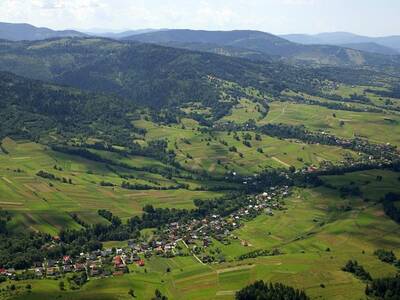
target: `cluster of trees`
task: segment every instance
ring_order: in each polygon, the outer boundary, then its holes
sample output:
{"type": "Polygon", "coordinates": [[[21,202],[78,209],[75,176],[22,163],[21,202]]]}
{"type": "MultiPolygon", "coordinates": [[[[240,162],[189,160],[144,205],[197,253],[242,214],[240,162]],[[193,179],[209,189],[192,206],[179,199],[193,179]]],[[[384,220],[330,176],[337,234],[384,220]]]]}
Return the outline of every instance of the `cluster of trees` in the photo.
{"type": "Polygon", "coordinates": [[[155,292],[154,296],[150,299],[153,300],[168,300],[168,297],[162,294],[162,292],[160,290],[156,289],[155,292]]]}
{"type": "Polygon", "coordinates": [[[11,220],[11,216],[8,211],[5,211],[0,208],[0,234],[4,234],[7,233],[7,222],[11,220]]]}
{"type": "Polygon", "coordinates": [[[90,225],[80,218],[79,217],[76,213],[70,213],[70,215],[73,219],[73,220],[79,224],[83,227],[89,227],[90,225]]]}
{"type": "Polygon", "coordinates": [[[396,300],[400,298],[400,276],[397,276],[393,278],[381,278],[372,280],[367,286],[365,292],[367,296],[385,300],[396,300]]]}
{"type": "Polygon", "coordinates": [[[184,221],[196,217],[203,217],[212,213],[217,213],[225,215],[242,206],[238,203],[247,199],[243,197],[237,197],[232,195],[232,198],[226,198],[207,201],[196,201],[198,207],[190,211],[182,209],[169,209],[155,208],[148,204],[143,208],[144,212],[141,217],[136,216],[128,220],[127,224],[123,224],[120,218],[113,215],[110,211],[102,209],[98,211],[98,214],[110,222],[110,224],[99,224],[91,225],[83,223],[84,228],[80,230],[73,230],[67,229],[61,230],[59,235],[61,243],[54,244],[50,247],[43,247],[50,243],[52,239],[49,235],[37,233],[21,234],[7,234],[6,229],[2,229],[3,233],[0,234],[0,266],[11,267],[18,269],[22,269],[30,267],[36,262],[42,262],[44,258],[52,258],[56,259],[64,255],[78,256],[82,252],[97,250],[102,249],[102,245],[101,241],[112,240],[125,240],[133,238],[138,238],[140,229],[147,228],[160,227],[175,221],[184,221]],[[208,205],[208,203],[213,203],[213,205],[208,205]]]}
{"type": "Polygon", "coordinates": [[[55,130],[60,137],[68,138],[78,135],[95,136],[100,134],[105,138],[114,136],[118,132],[130,132],[134,127],[126,116],[128,112],[134,113],[136,108],[131,101],[126,100],[107,95],[91,94],[64,87],[56,87],[40,82],[26,79],[4,72],[0,75],[0,118],[3,122],[0,126],[0,137],[11,136],[15,138],[27,138],[36,141],[50,130],[55,130]]]}
{"type": "Polygon", "coordinates": [[[98,214],[107,220],[111,223],[113,227],[119,227],[122,223],[121,219],[117,216],[115,216],[109,211],[104,209],[100,209],[99,211],[98,209],[98,214]]]}
{"type": "Polygon", "coordinates": [[[399,194],[391,192],[385,195],[383,202],[382,201],[385,214],[395,221],[395,222],[400,223],[400,204],[399,206],[400,200],[400,194],[399,194]]]}
{"type": "MultiPolygon", "coordinates": [[[[334,102],[326,102],[310,99],[305,98],[298,96],[293,96],[286,98],[282,98],[282,100],[291,101],[298,103],[312,105],[316,105],[328,108],[328,109],[339,110],[349,111],[360,112],[370,112],[379,113],[384,111],[380,108],[367,106],[359,107],[346,103],[334,102]]],[[[348,99],[343,99],[339,101],[350,102],[360,102],[358,101],[352,101],[354,100],[347,101],[345,101],[350,99],[348,99]]]]}
{"type": "Polygon", "coordinates": [[[357,261],[355,260],[349,260],[346,264],[342,269],[342,271],[348,272],[353,274],[357,277],[361,279],[361,280],[368,281],[372,280],[372,278],[370,274],[362,267],[364,266],[359,265],[357,261]]]}
{"type": "Polygon", "coordinates": [[[226,196],[211,200],[207,200],[195,199],[194,202],[196,208],[191,210],[170,208],[155,208],[151,205],[147,205],[143,207],[143,214],[141,218],[136,216],[127,221],[131,229],[138,228],[140,229],[145,228],[160,227],[173,222],[181,221],[183,222],[194,218],[198,219],[213,214],[224,216],[228,215],[249,203],[249,198],[243,194],[236,192],[238,193],[232,193],[226,196]]]}
{"type": "Polygon", "coordinates": [[[122,223],[121,219],[116,216],[112,216],[109,220],[111,224],[96,224],[92,225],[80,230],[74,230],[66,229],[60,231],[60,238],[62,242],[75,248],[77,246],[81,249],[87,251],[91,251],[102,248],[101,241],[116,240],[120,241],[138,237],[139,235],[137,228],[132,228],[122,223]]]}
{"type": "Polygon", "coordinates": [[[40,233],[24,233],[14,234],[2,233],[0,236],[0,267],[20,269],[24,269],[32,266],[36,262],[42,262],[45,257],[53,258],[55,254],[54,249],[48,249],[43,247],[51,241],[51,237],[49,235],[40,233]]]}
{"type": "Polygon", "coordinates": [[[384,249],[376,249],[378,250],[374,251],[374,255],[375,255],[383,262],[391,264],[395,264],[397,261],[396,255],[395,255],[393,251],[389,251],[384,249]]]}
{"type": "Polygon", "coordinates": [[[160,190],[170,190],[177,189],[188,188],[188,186],[187,184],[177,183],[176,185],[172,186],[157,186],[145,184],[134,183],[134,184],[124,181],[123,181],[121,185],[121,187],[125,189],[136,190],[147,190],[151,189],[160,190]]]}
{"type": "MultiPolygon", "coordinates": [[[[148,143],[146,147],[143,147],[136,143],[132,142],[128,145],[129,149],[125,151],[121,150],[117,150],[112,147],[104,145],[104,150],[108,151],[113,148],[112,152],[118,152],[119,154],[130,155],[137,155],[151,157],[158,159],[167,163],[173,162],[176,154],[172,151],[167,150],[168,143],[164,140],[153,140],[148,143]]],[[[125,168],[129,169],[142,170],[147,171],[147,169],[141,168],[136,168],[128,164],[120,162],[115,161],[104,157],[99,154],[82,147],[75,147],[63,145],[53,145],[52,150],[73,155],[79,156],[92,161],[100,162],[125,168]]],[[[96,149],[100,148],[99,144],[97,144],[96,149]]],[[[152,171],[159,171],[157,169],[152,171]]]]}
{"type": "Polygon", "coordinates": [[[278,249],[276,248],[272,250],[261,249],[252,251],[238,256],[238,260],[242,260],[250,258],[254,258],[262,256],[269,256],[280,255],[281,253],[282,252],[278,249]]]}
{"type": "Polygon", "coordinates": [[[339,188],[340,196],[343,198],[345,198],[349,196],[354,197],[358,197],[362,196],[362,193],[358,185],[347,185],[346,186],[342,186],[339,188]]]}
{"type": "Polygon", "coordinates": [[[312,144],[317,143],[328,145],[333,145],[368,154],[377,157],[383,157],[392,160],[398,160],[399,156],[394,146],[378,144],[373,144],[365,140],[357,138],[350,140],[342,139],[332,135],[308,131],[304,126],[300,126],[283,124],[268,124],[258,128],[262,133],[279,138],[289,138],[298,139],[312,144]]]}
{"type": "Polygon", "coordinates": [[[257,281],[252,284],[242,289],[236,293],[235,298],[237,300],[309,300],[310,298],[306,295],[304,291],[299,290],[289,286],[284,285],[280,283],[266,283],[262,281],[257,281]]]}
{"type": "Polygon", "coordinates": [[[54,174],[41,170],[36,173],[37,176],[47,179],[60,181],[64,183],[67,183],[72,184],[72,180],[64,177],[61,178],[54,175],[54,174]]]}
{"type": "Polygon", "coordinates": [[[390,90],[381,90],[371,89],[367,89],[364,91],[385,97],[395,98],[400,99],[400,85],[398,85],[391,88],[393,89],[390,90]]]}

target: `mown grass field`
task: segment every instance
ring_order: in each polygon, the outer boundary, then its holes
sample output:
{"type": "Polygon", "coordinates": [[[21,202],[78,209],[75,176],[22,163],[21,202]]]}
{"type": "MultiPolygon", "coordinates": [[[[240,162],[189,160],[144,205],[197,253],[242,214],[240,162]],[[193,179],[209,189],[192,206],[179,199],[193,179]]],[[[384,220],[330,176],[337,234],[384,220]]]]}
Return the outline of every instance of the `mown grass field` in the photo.
{"type": "MultiPolygon", "coordinates": [[[[286,210],[276,212],[274,216],[261,215],[234,232],[239,239],[226,246],[216,242],[212,247],[221,249],[227,258],[227,263],[206,265],[201,264],[191,256],[177,257],[170,259],[155,257],[146,260],[145,267],[132,266],[127,276],[92,280],[79,291],[58,291],[58,281],[52,280],[31,281],[32,293],[27,295],[23,287],[29,282],[17,282],[21,288],[20,295],[14,298],[31,300],[55,298],[70,299],[131,299],[128,293],[130,287],[134,289],[138,299],[150,299],[155,289],[159,289],[171,299],[233,299],[235,291],[258,279],[281,282],[295,287],[304,288],[313,299],[365,299],[364,293],[365,283],[355,278],[352,274],[341,271],[341,267],[350,259],[357,259],[373,277],[393,276],[396,272],[395,267],[380,261],[373,253],[378,248],[393,250],[399,257],[400,253],[400,238],[398,234],[398,225],[385,216],[380,205],[367,202],[360,198],[340,198],[336,190],[321,187],[310,189],[295,189],[290,197],[286,199],[286,210]],[[282,255],[262,257],[240,261],[234,259],[239,255],[257,249],[272,249],[277,247],[282,251],[282,255]],[[250,244],[246,247],[241,245],[240,240],[245,240],[250,244]],[[343,206],[351,206],[351,210],[343,210],[343,206]]],[[[354,180],[366,177],[383,176],[384,192],[389,190],[399,192],[399,186],[392,179],[392,172],[371,171],[348,174],[354,180]]],[[[341,185],[333,175],[323,179],[341,185]]],[[[10,283],[2,283],[2,288],[10,283]]],[[[374,189],[372,182],[370,188],[374,189]]]]}
{"type": "Polygon", "coordinates": [[[287,168],[292,165],[296,167],[302,167],[306,165],[314,165],[318,166],[322,161],[327,160],[334,162],[342,161],[345,156],[357,156],[354,152],[337,147],[321,145],[308,145],[296,141],[286,140],[282,140],[264,135],[261,135],[261,140],[256,140],[254,133],[251,133],[250,147],[243,144],[245,132],[237,132],[238,140],[235,138],[233,133],[225,132],[221,131],[213,134],[203,133],[197,130],[198,126],[196,123],[191,123],[185,122],[185,126],[179,125],[172,125],[168,126],[160,125],[150,122],[142,120],[135,122],[136,126],[147,129],[146,140],[158,139],[168,135],[169,148],[173,150],[177,154],[177,159],[183,167],[193,170],[206,170],[209,172],[223,174],[228,171],[237,172],[243,174],[252,174],[255,172],[259,172],[268,167],[281,168],[287,168]],[[228,149],[234,146],[238,150],[234,153],[228,149]]]}
{"type": "MultiPolygon", "coordinates": [[[[400,257],[399,226],[385,215],[378,201],[389,191],[400,192],[399,172],[371,170],[336,176],[326,176],[321,179],[337,189],[323,187],[308,189],[295,188],[291,196],[285,200],[287,210],[275,211],[274,216],[261,215],[245,224],[233,233],[238,238],[225,245],[215,240],[207,251],[219,249],[226,259],[226,263],[204,265],[191,256],[177,257],[170,259],[155,257],[146,260],[146,267],[131,266],[128,276],[92,279],[79,291],[60,291],[57,280],[17,281],[17,292],[6,291],[0,292],[0,298],[21,300],[64,299],[84,300],[89,299],[133,299],[127,292],[133,288],[137,299],[151,299],[157,287],[172,300],[233,299],[236,291],[258,279],[280,282],[303,289],[314,299],[364,299],[365,283],[340,269],[350,259],[357,259],[373,277],[393,276],[396,272],[395,268],[378,260],[372,253],[379,248],[391,249],[400,257]],[[280,248],[281,255],[248,259],[239,262],[238,256],[255,250],[280,248]],[[338,189],[351,183],[360,187],[363,197],[340,198],[338,189]],[[28,283],[32,285],[32,292],[28,294],[24,286],[28,283]]],[[[102,156],[142,170],[135,170],[115,167],[116,172],[132,175],[128,182],[166,188],[177,183],[188,183],[189,189],[163,190],[127,190],[119,187],[123,179],[104,164],[57,152],[36,143],[5,139],[2,145],[9,153],[0,153],[0,207],[12,213],[11,230],[24,230],[43,231],[56,236],[61,228],[81,228],[69,214],[76,213],[81,219],[93,224],[108,221],[98,216],[97,209],[107,209],[124,219],[141,214],[143,205],[151,204],[157,207],[192,208],[194,198],[211,199],[221,196],[222,192],[201,191],[202,186],[212,186],[218,182],[168,178],[144,168],[164,169],[166,165],[154,159],[138,156],[125,157],[115,153],[91,150],[102,156]],[[36,174],[40,169],[72,180],[72,184],[40,178],[36,174]],[[116,187],[102,187],[100,181],[112,182],[116,187]]],[[[251,132],[250,147],[243,144],[245,132],[230,133],[226,132],[202,133],[197,122],[190,119],[182,119],[180,124],[162,125],[143,120],[135,121],[135,125],[147,130],[146,136],[138,137],[138,142],[142,144],[158,139],[167,139],[169,149],[174,150],[178,162],[187,170],[205,170],[211,173],[221,175],[228,171],[250,175],[268,167],[279,168],[317,166],[323,161],[339,162],[347,156],[358,157],[357,153],[336,147],[320,145],[308,145],[294,140],[283,140],[263,135],[257,140],[251,132]],[[238,151],[229,151],[234,146],[238,151]]],[[[312,130],[320,130],[344,137],[363,136],[375,142],[400,145],[400,128],[388,119],[400,122],[400,116],[332,110],[321,107],[283,102],[271,102],[268,116],[260,121],[261,114],[255,103],[242,99],[222,121],[235,121],[242,123],[252,118],[263,124],[270,122],[303,125],[312,130]]],[[[127,242],[108,241],[104,247],[123,247],[127,242]]],[[[343,95],[355,92],[343,89],[338,91],[343,95]]],[[[5,289],[11,282],[4,282],[0,287],[5,289]]]]}
{"type": "Polygon", "coordinates": [[[263,119],[260,123],[282,123],[296,125],[302,125],[311,130],[321,130],[342,137],[351,138],[356,136],[360,136],[377,143],[390,143],[394,145],[400,145],[400,116],[393,114],[386,114],[362,112],[356,112],[328,109],[324,107],[313,105],[309,105],[286,102],[272,102],[270,105],[270,110],[267,118],[263,119]],[[343,126],[339,125],[341,121],[345,122],[343,126]]]}
{"type": "MultiPolygon", "coordinates": [[[[104,222],[104,219],[97,215],[97,210],[101,208],[109,210],[122,218],[127,218],[141,213],[142,206],[149,204],[159,207],[192,208],[194,198],[211,199],[221,196],[223,193],[182,189],[172,190],[128,190],[118,187],[100,187],[100,181],[105,181],[120,185],[123,180],[101,163],[91,161],[78,157],[55,152],[41,145],[29,142],[17,142],[7,139],[2,144],[9,154],[0,153],[0,207],[11,212],[14,216],[11,225],[15,229],[25,230],[27,228],[37,231],[41,231],[56,235],[62,227],[79,229],[80,225],[71,218],[70,213],[75,213],[80,217],[90,223],[104,222]],[[35,174],[40,170],[44,170],[58,176],[72,179],[72,185],[39,177],[35,174]],[[62,171],[54,170],[54,166],[61,167],[62,171]]],[[[155,181],[160,186],[176,184],[157,174],[139,171],[121,170],[125,173],[133,175],[136,179],[129,179],[133,183],[141,183],[153,185],[155,181]]],[[[158,162],[145,158],[133,157],[131,162],[128,158],[124,159],[135,166],[152,166],[158,162]]],[[[198,182],[192,182],[192,186],[199,186],[198,182]]]]}

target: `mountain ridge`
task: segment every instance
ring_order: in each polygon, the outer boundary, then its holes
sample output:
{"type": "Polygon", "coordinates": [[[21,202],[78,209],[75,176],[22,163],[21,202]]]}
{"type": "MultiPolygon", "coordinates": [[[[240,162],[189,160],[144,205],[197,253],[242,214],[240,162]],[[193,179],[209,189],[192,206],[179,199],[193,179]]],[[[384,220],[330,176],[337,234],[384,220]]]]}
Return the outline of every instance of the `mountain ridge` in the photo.
{"type": "Polygon", "coordinates": [[[13,41],[26,40],[42,40],[51,38],[62,37],[82,37],[87,35],[81,32],[73,30],[54,30],[44,27],[37,27],[30,24],[24,23],[10,23],[0,22],[0,39],[4,39],[13,41]]]}
{"type": "MultiPolygon", "coordinates": [[[[216,52],[215,45],[220,47],[225,47],[225,51],[230,52],[226,47],[230,47],[243,51],[243,50],[252,51],[251,56],[255,53],[266,55],[268,60],[272,57],[279,58],[290,63],[301,63],[342,66],[346,65],[350,66],[373,65],[385,64],[390,65],[399,59],[389,57],[385,55],[357,50],[349,48],[345,48],[335,45],[305,45],[293,42],[269,33],[258,31],[247,30],[217,31],[179,29],[175,30],[160,31],[136,35],[124,38],[124,40],[127,40],[164,45],[203,51],[216,52]],[[214,45],[208,49],[204,45],[214,45]]],[[[238,56],[246,57],[243,52],[238,56]]]]}
{"type": "Polygon", "coordinates": [[[385,47],[391,48],[400,53],[400,35],[394,35],[378,37],[372,37],[359,35],[347,32],[325,32],[327,33],[311,34],[292,34],[280,35],[280,37],[290,40],[290,41],[309,45],[310,44],[330,44],[335,45],[355,43],[375,43],[385,47]]]}

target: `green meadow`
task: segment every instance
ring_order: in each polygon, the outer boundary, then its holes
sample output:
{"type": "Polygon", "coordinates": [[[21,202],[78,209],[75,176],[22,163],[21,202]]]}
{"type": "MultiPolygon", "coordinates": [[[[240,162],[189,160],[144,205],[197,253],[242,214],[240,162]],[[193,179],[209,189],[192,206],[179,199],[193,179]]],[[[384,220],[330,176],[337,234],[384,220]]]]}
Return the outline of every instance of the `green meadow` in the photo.
{"type": "MultiPolygon", "coordinates": [[[[159,289],[171,299],[233,299],[235,292],[242,287],[258,279],[280,282],[296,287],[303,288],[314,299],[365,299],[364,293],[365,283],[348,273],[341,271],[341,267],[350,259],[357,259],[373,277],[393,276],[396,272],[396,268],[379,260],[373,253],[378,248],[393,250],[399,256],[400,237],[398,235],[398,225],[384,215],[381,206],[357,197],[341,198],[336,190],[321,187],[310,189],[296,188],[286,200],[286,210],[276,211],[274,216],[261,215],[250,221],[233,233],[239,238],[227,246],[215,241],[211,248],[219,248],[227,258],[226,263],[206,265],[200,263],[193,256],[185,256],[169,259],[155,256],[147,259],[144,267],[131,266],[129,274],[122,277],[112,277],[101,279],[91,279],[80,291],[59,291],[57,280],[41,280],[17,282],[17,296],[13,299],[46,299],[50,297],[65,299],[130,299],[128,292],[130,288],[134,289],[137,299],[150,299],[155,289],[159,289]],[[236,259],[238,255],[258,249],[274,249],[279,248],[282,254],[274,256],[253,258],[240,261],[236,259]],[[32,284],[32,292],[28,294],[24,288],[27,283],[32,284]],[[246,241],[248,246],[240,245],[242,240],[246,241]],[[351,206],[350,210],[344,210],[343,206],[351,206]]],[[[385,183],[385,191],[390,190],[399,192],[399,188],[389,172],[375,171],[349,173],[355,182],[360,178],[382,176],[385,183]]],[[[334,176],[327,176],[324,180],[340,185],[334,176]]],[[[6,282],[0,286],[4,287],[10,283],[6,282]]],[[[373,189],[373,182],[369,188],[373,189]]]]}
{"type": "Polygon", "coordinates": [[[217,132],[213,134],[202,133],[196,129],[200,128],[195,124],[190,124],[186,121],[185,126],[180,125],[159,125],[147,121],[141,120],[135,122],[135,125],[148,130],[144,140],[158,139],[164,136],[168,136],[169,148],[175,151],[177,155],[176,159],[184,167],[190,170],[207,170],[208,172],[223,173],[227,171],[234,171],[243,174],[250,174],[261,171],[266,168],[271,167],[287,168],[293,165],[298,168],[310,165],[314,165],[318,166],[322,161],[328,160],[334,162],[342,161],[347,156],[358,156],[354,152],[337,147],[322,145],[309,145],[297,141],[287,140],[283,140],[264,135],[260,135],[261,139],[257,140],[254,133],[242,132],[237,132],[237,138],[231,133],[223,131],[217,132]],[[250,147],[243,144],[245,134],[250,134],[251,138],[250,143],[250,147]],[[237,151],[230,151],[230,147],[235,147],[237,151]]]}
{"type": "Polygon", "coordinates": [[[357,112],[329,109],[321,106],[300,104],[285,102],[272,102],[270,105],[270,110],[267,117],[260,122],[267,123],[280,123],[296,125],[302,125],[311,130],[321,130],[341,137],[350,138],[357,136],[368,138],[368,140],[378,143],[390,143],[394,145],[400,145],[400,116],[393,114],[387,114],[363,112],[357,112]],[[343,120],[343,125],[340,124],[343,120]]]}
{"type": "MultiPolygon", "coordinates": [[[[17,142],[7,138],[2,145],[10,154],[0,154],[0,206],[14,215],[11,224],[12,228],[24,230],[29,228],[35,231],[41,231],[56,235],[61,228],[68,228],[79,229],[80,225],[71,218],[70,213],[75,213],[89,223],[98,223],[106,221],[97,214],[97,210],[101,208],[109,210],[122,218],[126,218],[140,214],[144,205],[149,204],[159,207],[192,208],[194,199],[211,199],[221,196],[223,193],[197,190],[180,189],[164,190],[151,189],[147,190],[127,190],[119,187],[123,180],[103,164],[78,157],[52,151],[47,147],[30,142],[17,142]],[[46,171],[60,177],[64,177],[72,180],[72,184],[41,178],[35,174],[41,170],[46,171]],[[112,182],[117,186],[111,187],[104,187],[100,185],[100,181],[112,182]],[[58,167],[55,171],[54,166],[58,167]]],[[[121,169],[121,173],[133,175],[134,179],[130,179],[129,182],[161,186],[175,185],[172,181],[157,174],[139,171],[121,169]]],[[[124,160],[136,167],[153,166],[155,162],[146,158],[132,157],[124,160]]],[[[190,183],[195,187],[201,185],[195,181],[190,183]]]]}
{"type": "MultiPolygon", "coordinates": [[[[202,264],[182,245],[185,255],[167,259],[155,256],[147,259],[144,267],[130,266],[129,274],[104,278],[92,278],[79,290],[70,289],[66,278],[57,280],[48,279],[13,282],[8,281],[0,284],[0,298],[24,300],[53,299],[95,300],[100,299],[133,299],[127,292],[133,288],[137,299],[151,299],[156,288],[173,300],[233,299],[236,291],[258,279],[282,283],[305,290],[312,299],[364,299],[365,283],[348,273],[341,271],[341,267],[350,259],[357,259],[373,277],[395,276],[396,268],[377,259],[372,253],[379,248],[391,249],[400,257],[398,225],[386,216],[379,201],[388,192],[400,192],[399,173],[385,170],[369,170],[321,178],[325,185],[317,188],[294,188],[290,197],[285,199],[285,210],[275,211],[273,216],[262,214],[249,221],[233,232],[227,244],[214,240],[204,253],[218,253],[226,259],[224,263],[202,264]],[[278,249],[282,254],[239,260],[238,256],[257,250],[267,250],[278,249]],[[350,185],[357,185],[362,193],[360,197],[340,197],[339,188],[350,185]],[[66,281],[66,291],[59,291],[60,280],[66,281]],[[12,284],[16,284],[16,292],[6,289],[12,284]],[[24,287],[28,284],[33,285],[30,292],[24,287]]],[[[27,141],[15,141],[6,137],[1,144],[8,154],[0,152],[0,207],[12,213],[12,219],[9,225],[12,231],[32,230],[57,235],[61,228],[80,229],[80,225],[71,217],[72,212],[90,224],[109,223],[97,214],[98,208],[106,209],[125,220],[134,215],[140,215],[145,204],[166,208],[194,208],[193,199],[213,199],[223,196],[225,192],[206,191],[204,187],[218,186],[220,181],[189,179],[162,175],[170,166],[156,159],[140,156],[124,156],[117,153],[90,149],[93,153],[112,161],[125,164],[125,168],[120,165],[111,168],[106,164],[54,151],[43,145],[27,141]],[[36,175],[41,170],[72,180],[71,184],[56,180],[45,179],[36,175]],[[152,186],[147,190],[129,190],[121,188],[121,183],[126,180],[131,183],[152,186]],[[172,187],[179,183],[187,184],[187,188],[160,190],[172,187]],[[111,183],[115,186],[101,186],[101,182],[111,183]],[[129,175],[129,179],[122,179],[120,174],[129,175]]],[[[222,175],[229,171],[250,175],[268,168],[280,168],[316,166],[325,161],[338,163],[349,157],[357,158],[359,154],[342,148],[317,144],[311,145],[295,140],[280,139],[252,132],[202,132],[197,121],[183,117],[178,124],[164,125],[142,119],[134,121],[134,125],[147,131],[145,135],[136,135],[136,141],[143,145],[158,139],[166,139],[169,149],[174,151],[184,174],[194,171],[206,171],[211,174],[222,175]],[[246,139],[250,145],[243,144],[246,139]]],[[[271,102],[268,116],[262,120],[263,108],[243,97],[220,122],[233,121],[240,123],[253,119],[259,124],[282,123],[305,126],[311,130],[320,130],[344,137],[362,136],[374,142],[400,145],[399,115],[332,110],[322,107],[283,102],[271,102]]],[[[184,111],[208,114],[209,110],[203,107],[189,106],[184,111]]],[[[103,247],[124,247],[127,241],[106,241],[103,247]]],[[[342,87],[341,94],[346,95],[355,91],[342,87]]],[[[145,236],[152,236],[152,228],[142,231],[145,236]]],[[[227,182],[224,186],[235,188],[235,184],[227,182]]]]}

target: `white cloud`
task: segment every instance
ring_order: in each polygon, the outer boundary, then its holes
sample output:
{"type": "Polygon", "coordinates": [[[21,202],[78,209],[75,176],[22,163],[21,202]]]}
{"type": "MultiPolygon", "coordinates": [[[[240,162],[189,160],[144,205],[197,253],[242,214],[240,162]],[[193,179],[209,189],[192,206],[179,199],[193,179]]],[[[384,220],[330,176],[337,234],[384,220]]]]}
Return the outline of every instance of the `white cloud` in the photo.
{"type": "Polygon", "coordinates": [[[30,23],[37,26],[44,26],[56,29],[75,28],[79,29],[96,28],[123,29],[152,28],[173,28],[218,29],[224,30],[235,29],[254,29],[277,33],[341,30],[353,31],[366,34],[371,33],[399,34],[400,22],[396,12],[400,11],[400,1],[390,0],[351,0],[228,0],[79,0],[0,0],[0,21],[17,23],[22,22],[30,23]],[[361,10],[357,17],[353,16],[356,10],[361,10]],[[369,21],[374,18],[374,22],[369,21]]]}
{"type": "Polygon", "coordinates": [[[316,0],[283,0],[282,2],[286,5],[312,5],[316,4],[316,0]]]}

